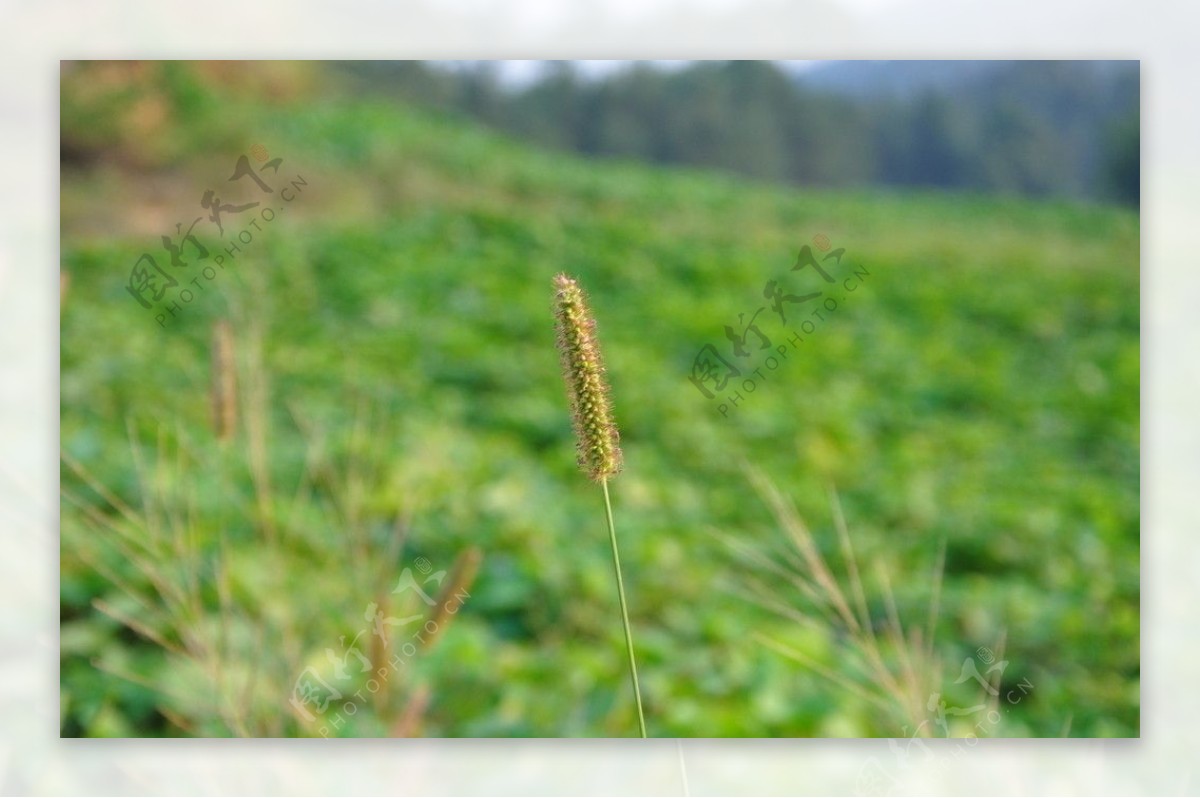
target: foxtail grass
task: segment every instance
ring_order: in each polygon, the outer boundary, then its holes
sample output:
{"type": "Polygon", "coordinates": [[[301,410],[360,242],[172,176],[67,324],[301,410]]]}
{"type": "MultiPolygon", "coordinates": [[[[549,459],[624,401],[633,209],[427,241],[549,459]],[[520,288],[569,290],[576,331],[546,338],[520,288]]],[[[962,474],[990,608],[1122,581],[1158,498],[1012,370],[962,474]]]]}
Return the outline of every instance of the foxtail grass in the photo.
{"type": "Polygon", "coordinates": [[[576,439],[579,468],[593,481],[601,483],[632,684],[641,736],[645,738],[647,734],[635,658],[633,640],[622,574],[608,481],[621,470],[622,456],[603,363],[595,335],[595,324],[582,289],[576,280],[564,274],[554,277],[557,341],[576,439]]]}

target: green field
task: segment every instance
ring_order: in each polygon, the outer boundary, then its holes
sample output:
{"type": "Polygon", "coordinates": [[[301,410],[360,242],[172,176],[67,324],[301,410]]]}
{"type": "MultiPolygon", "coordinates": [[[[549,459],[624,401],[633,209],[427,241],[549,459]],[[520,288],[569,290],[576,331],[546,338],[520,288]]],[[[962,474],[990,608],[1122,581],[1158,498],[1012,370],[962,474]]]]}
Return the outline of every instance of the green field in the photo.
{"type": "MultiPolygon", "coordinates": [[[[957,708],[978,704],[978,683],[955,683],[964,660],[1003,641],[1004,690],[1033,685],[990,734],[1012,736],[1137,736],[1139,732],[1139,215],[1124,209],[945,194],[784,190],[716,174],[546,154],[463,122],[299,82],[289,93],[167,66],[116,78],[83,70],[64,74],[62,211],[61,434],[62,448],[61,719],[63,736],[255,735],[622,736],[637,733],[600,492],[578,471],[553,332],[551,277],[567,270],[588,289],[608,367],[626,467],[611,485],[651,736],[905,736],[896,717],[765,644],[774,639],[839,673],[849,670],[838,632],[786,616],[746,596],[756,584],[798,610],[807,606],[781,570],[793,569],[786,533],[749,476],[756,470],[790,498],[840,572],[831,488],[835,489],[864,573],[872,618],[887,616],[876,575],[886,573],[907,628],[924,626],[940,546],[946,561],[933,656],[946,667],[942,698],[957,708]],[[210,187],[232,204],[265,198],[249,181],[226,182],[239,156],[258,143],[282,163],[262,179],[295,188],[272,222],[247,227],[260,208],[224,216],[225,239],[203,220],[209,264],[245,229],[252,236],[164,327],[125,290],[131,268],[144,251],[172,271],[158,239],[203,213],[198,198],[210,187]],[[391,594],[404,572],[450,571],[474,546],[483,556],[451,623],[372,691],[354,656],[343,680],[324,652],[356,637],[373,665],[371,619],[420,616],[426,608],[414,589],[391,594]],[[225,319],[233,329],[239,410],[235,434],[218,442],[212,420],[212,325],[225,319]],[[704,345],[761,376],[726,415],[688,379],[704,345]],[[740,360],[723,330],[763,306],[767,280],[794,294],[823,291],[822,299],[759,314],[767,351],[752,332],[740,360]],[[350,713],[341,701],[310,721],[288,703],[307,667],[345,695],[362,692],[350,713]],[[789,269],[818,234],[845,251],[826,284],[813,268],[789,269]],[[827,296],[839,302],[805,333],[798,327],[827,296]],[[771,368],[763,356],[783,344],[788,355],[771,368]]],[[[199,278],[202,260],[176,271],[199,278]]]]}

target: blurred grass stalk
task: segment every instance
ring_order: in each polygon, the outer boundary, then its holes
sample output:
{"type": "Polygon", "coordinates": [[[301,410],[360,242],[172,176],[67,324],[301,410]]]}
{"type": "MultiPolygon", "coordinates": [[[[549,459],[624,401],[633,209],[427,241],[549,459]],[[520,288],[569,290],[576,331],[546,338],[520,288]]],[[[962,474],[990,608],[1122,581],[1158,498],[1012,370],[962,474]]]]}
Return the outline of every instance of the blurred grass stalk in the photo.
{"type": "Polygon", "coordinates": [[[227,321],[223,319],[213,323],[212,350],[212,400],[214,432],[218,440],[224,443],[233,437],[237,418],[236,403],[237,399],[234,354],[234,344],[231,327],[227,321]]]}
{"type": "MultiPolygon", "coordinates": [[[[239,736],[283,736],[283,715],[270,716],[258,711],[255,695],[282,689],[297,664],[282,653],[296,637],[296,631],[248,621],[261,609],[238,603],[231,582],[230,548],[224,523],[198,517],[195,475],[201,471],[223,476],[241,453],[226,446],[235,436],[240,383],[247,387],[249,406],[246,415],[250,461],[256,497],[256,525],[263,534],[261,545],[267,552],[277,548],[266,445],[268,402],[265,368],[261,356],[261,327],[253,326],[245,342],[244,380],[237,379],[238,363],[232,325],[223,319],[213,325],[211,356],[211,397],[214,437],[222,446],[218,453],[188,439],[178,427],[172,436],[160,425],[153,457],[144,458],[133,419],[127,419],[127,434],[135,471],[140,507],[126,503],[85,467],[63,451],[62,462],[116,514],[107,512],[63,486],[62,496],[81,510],[94,532],[72,550],[122,594],[119,603],[96,597],[93,607],[162,649],[184,670],[196,665],[208,686],[208,702],[224,730],[239,736]],[[106,564],[110,545],[134,568],[132,575],[106,564]],[[233,629],[252,630],[251,651],[245,651],[233,629]],[[283,640],[284,646],[267,645],[268,635],[283,640]]],[[[95,658],[91,664],[103,671],[149,689],[161,697],[157,710],[184,733],[210,735],[217,732],[210,719],[195,715],[195,696],[181,695],[162,682],[152,682],[119,665],[95,658]]]]}
{"type": "MultiPolygon", "coordinates": [[[[469,590],[477,575],[483,559],[483,550],[477,546],[471,546],[459,554],[422,627],[426,632],[419,637],[418,650],[424,652],[432,649],[457,611],[451,609],[462,594],[469,590]]],[[[432,698],[433,690],[428,684],[420,684],[413,689],[391,728],[391,737],[419,737],[422,722],[432,698]]],[[[385,682],[384,688],[379,691],[385,698],[379,710],[386,711],[386,697],[392,692],[385,682]]],[[[387,642],[382,643],[383,657],[373,662],[380,664],[386,659],[387,642]]]]}

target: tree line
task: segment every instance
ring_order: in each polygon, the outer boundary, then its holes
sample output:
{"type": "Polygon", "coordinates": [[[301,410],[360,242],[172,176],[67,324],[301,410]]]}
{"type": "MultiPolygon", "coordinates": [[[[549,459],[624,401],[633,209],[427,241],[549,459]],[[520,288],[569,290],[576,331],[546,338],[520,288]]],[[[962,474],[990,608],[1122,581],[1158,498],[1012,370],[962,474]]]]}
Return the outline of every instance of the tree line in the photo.
{"type": "MultiPolygon", "coordinates": [[[[839,65],[826,65],[823,78],[793,73],[770,61],[697,62],[671,71],[640,62],[601,78],[585,76],[569,62],[551,62],[536,81],[517,89],[506,85],[494,65],[483,61],[469,68],[447,69],[421,62],[349,62],[338,67],[359,91],[377,92],[445,112],[460,114],[535,143],[594,156],[625,157],[654,163],[701,166],[798,186],[839,187],[871,186],[918,187],[1138,204],[1140,177],[1139,71],[1136,62],[990,62],[924,83],[915,80],[906,91],[894,91],[898,75],[921,73],[905,61],[879,67],[891,72],[891,91],[872,91],[869,79],[849,91],[828,78],[839,65]]],[[[925,70],[958,70],[963,62],[922,63],[925,70]]]]}

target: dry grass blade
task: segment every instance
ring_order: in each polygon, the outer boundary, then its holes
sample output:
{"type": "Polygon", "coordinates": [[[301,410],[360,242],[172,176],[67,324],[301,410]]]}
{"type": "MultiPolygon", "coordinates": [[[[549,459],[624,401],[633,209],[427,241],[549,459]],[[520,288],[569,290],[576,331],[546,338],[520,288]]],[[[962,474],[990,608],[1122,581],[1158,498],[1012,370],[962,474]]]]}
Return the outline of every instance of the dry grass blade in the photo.
{"type": "Polygon", "coordinates": [[[100,671],[163,696],[180,703],[187,703],[187,697],[171,691],[161,684],[151,682],[142,677],[106,663],[97,658],[93,658],[89,663],[95,668],[100,671]]]}
{"type": "Polygon", "coordinates": [[[1006,665],[1004,658],[1006,643],[1006,630],[1002,629],[994,651],[994,662],[998,663],[1000,667],[989,668],[987,681],[989,697],[988,707],[990,711],[996,711],[999,705],[1000,687],[1006,665]],[[994,680],[989,674],[996,673],[994,680]]]}
{"type": "Polygon", "coordinates": [[[919,682],[910,651],[910,641],[906,638],[893,591],[886,569],[880,563],[878,571],[884,597],[888,621],[885,627],[891,645],[898,652],[901,670],[901,677],[904,681],[905,689],[902,693],[904,701],[914,716],[919,715],[921,710],[919,682]]]}
{"type": "Polygon", "coordinates": [[[824,678],[845,689],[864,701],[871,703],[887,712],[891,712],[893,708],[885,699],[869,691],[838,673],[822,665],[812,658],[790,647],[786,646],[756,632],[755,637],[766,646],[787,657],[795,660],[824,678]]]}
{"type": "Polygon", "coordinates": [[[799,569],[790,570],[773,561],[752,546],[729,535],[714,530],[713,535],[723,542],[744,563],[758,567],[792,583],[831,624],[837,625],[839,621],[830,603],[813,583],[803,577],[798,571],[799,569]]]}
{"type": "Polygon", "coordinates": [[[944,572],[947,545],[945,537],[940,542],[937,559],[932,578],[932,588],[927,623],[925,656],[929,661],[933,661],[934,651],[934,644],[937,620],[940,612],[941,591],[944,572]]]}
{"type": "Polygon", "coordinates": [[[750,600],[769,610],[826,636],[840,648],[836,670],[778,641],[767,641],[771,648],[806,666],[822,677],[896,716],[898,720],[921,736],[928,736],[926,699],[941,682],[941,668],[933,659],[933,642],[940,602],[941,576],[944,569],[945,547],[943,542],[934,573],[926,630],[915,627],[907,635],[887,572],[879,567],[878,580],[884,611],[882,623],[872,618],[867,591],[840,499],[830,486],[829,499],[845,575],[839,579],[821,552],[814,535],[801,520],[794,506],[759,469],[743,464],[744,472],[798,552],[798,557],[785,560],[796,573],[764,557],[749,544],[726,537],[726,541],[739,560],[773,576],[780,576],[794,587],[809,606],[799,609],[780,600],[775,591],[758,579],[748,578],[750,600]],[[876,626],[883,628],[882,636],[876,633],[876,626]]]}
{"type": "Polygon", "coordinates": [[[813,578],[841,617],[847,628],[854,632],[860,631],[860,625],[832,574],[826,565],[807,526],[801,521],[793,505],[781,495],[772,483],[759,471],[751,467],[749,472],[752,481],[762,497],[766,500],[803,556],[813,578]]]}
{"type": "Polygon", "coordinates": [[[403,712],[391,729],[391,736],[398,738],[409,738],[419,736],[422,720],[430,702],[431,692],[427,686],[421,686],[414,691],[403,712]]]}
{"type": "Polygon", "coordinates": [[[92,604],[96,609],[166,650],[177,655],[183,655],[184,651],[147,624],[117,609],[107,602],[101,599],[93,599],[92,604]]]}
{"type": "Polygon", "coordinates": [[[870,636],[874,637],[874,632],[867,606],[864,587],[858,567],[857,560],[850,537],[840,499],[832,485],[829,490],[830,501],[834,516],[835,525],[851,585],[852,590],[862,626],[870,636]]]}
{"type": "Polygon", "coordinates": [[[111,492],[84,467],[64,451],[60,455],[62,462],[68,466],[85,484],[99,495],[107,504],[115,509],[127,520],[136,524],[140,523],[141,519],[135,511],[111,492]]]}

